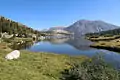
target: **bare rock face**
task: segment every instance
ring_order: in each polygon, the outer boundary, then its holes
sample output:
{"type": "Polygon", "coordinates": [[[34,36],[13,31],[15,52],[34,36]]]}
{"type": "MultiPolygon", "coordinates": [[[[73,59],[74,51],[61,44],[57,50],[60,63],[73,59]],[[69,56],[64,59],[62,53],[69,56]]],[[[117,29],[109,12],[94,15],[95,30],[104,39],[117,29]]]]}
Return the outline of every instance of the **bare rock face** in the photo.
{"type": "Polygon", "coordinates": [[[18,59],[20,56],[20,51],[16,50],[12,51],[12,52],[7,54],[5,57],[7,60],[18,59]]]}
{"type": "Polygon", "coordinates": [[[84,20],[80,20],[76,22],[70,26],[64,29],[66,30],[74,33],[76,35],[74,36],[79,36],[84,35],[88,33],[93,33],[97,32],[110,30],[115,29],[120,27],[115,25],[114,25],[101,21],[97,20],[99,21],[94,21],[84,20]]]}

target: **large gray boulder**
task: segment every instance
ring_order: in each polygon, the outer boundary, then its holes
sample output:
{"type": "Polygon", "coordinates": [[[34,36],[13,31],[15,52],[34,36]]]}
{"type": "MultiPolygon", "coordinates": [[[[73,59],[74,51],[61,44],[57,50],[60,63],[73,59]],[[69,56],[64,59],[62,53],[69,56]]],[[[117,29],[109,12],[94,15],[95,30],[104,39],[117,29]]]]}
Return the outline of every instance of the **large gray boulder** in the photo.
{"type": "Polygon", "coordinates": [[[20,51],[16,50],[15,50],[11,52],[6,55],[5,57],[7,60],[18,59],[20,56],[20,51]]]}

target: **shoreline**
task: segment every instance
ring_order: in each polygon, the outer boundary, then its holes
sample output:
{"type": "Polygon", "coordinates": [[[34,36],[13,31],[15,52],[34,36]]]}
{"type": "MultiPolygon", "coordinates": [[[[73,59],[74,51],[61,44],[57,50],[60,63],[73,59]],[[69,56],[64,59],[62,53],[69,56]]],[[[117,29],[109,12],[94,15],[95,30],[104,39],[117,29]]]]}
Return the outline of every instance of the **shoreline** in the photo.
{"type": "Polygon", "coordinates": [[[94,38],[94,41],[93,38],[85,38],[93,42],[94,43],[89,46],[91,47],[99,49],[103,49],[116,52],[120,52],[120,40],[119,36],[109,37],[101,37],[101,36],[97,38],[94,38]]]}
{"type": "Polygon", "coordinates": [[[114,47],[101,46],[91,45],[90,46],[90,47],[99,49],[103,49],[116,52],[120,52],[120,48],[114,47]]]}

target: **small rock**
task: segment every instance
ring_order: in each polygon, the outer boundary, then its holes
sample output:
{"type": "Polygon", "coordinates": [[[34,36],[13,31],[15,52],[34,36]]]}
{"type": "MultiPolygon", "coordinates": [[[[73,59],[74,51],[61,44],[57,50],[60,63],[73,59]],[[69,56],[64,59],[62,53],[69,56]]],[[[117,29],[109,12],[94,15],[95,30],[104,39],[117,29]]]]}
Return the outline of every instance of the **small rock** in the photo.
{"type": "Polygon", "coordinates": [[[16,50],[13,51],[5,56],[5,57],[7,60],[18,59],[20,56],[20,51],[16,50]]]}

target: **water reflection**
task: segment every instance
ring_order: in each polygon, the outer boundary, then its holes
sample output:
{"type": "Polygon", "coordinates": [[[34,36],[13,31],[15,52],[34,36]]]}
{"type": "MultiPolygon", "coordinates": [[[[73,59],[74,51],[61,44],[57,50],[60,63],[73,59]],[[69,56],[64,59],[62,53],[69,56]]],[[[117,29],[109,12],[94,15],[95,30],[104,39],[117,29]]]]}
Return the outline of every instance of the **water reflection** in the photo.
{"type": "Polygon", "coordinates": [[[88,50],[93,49],[88,46],[93,43],[87,40],[82,37],[83,38],[77,38],[66,41],[66,43],[70,45],[75,47],[76,49],[83,50],[88,50]]]}
{"type": "Polygon", "coordinates": [[[91,44],[92,44],[92,42],[88,40],[84,39],[84,37],[80,37],[82,38],[73,38],[75,39],[71,38],[73,39],[69,38],[64,38],[58,39],[52,38],[48,40],[51,44],[67,44],[72,46],[77,49],[82,50],[86,50],[93,49],[88,46],[91,44]]]}
{"type": "Polygon", "coordinates": [[[71,39],[67,38],[64,38],[58,39],[52,38],[48,40],[50,42],[54,44],[60,44],[65,43],[69,40],[71,39]]]}

